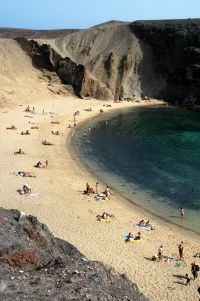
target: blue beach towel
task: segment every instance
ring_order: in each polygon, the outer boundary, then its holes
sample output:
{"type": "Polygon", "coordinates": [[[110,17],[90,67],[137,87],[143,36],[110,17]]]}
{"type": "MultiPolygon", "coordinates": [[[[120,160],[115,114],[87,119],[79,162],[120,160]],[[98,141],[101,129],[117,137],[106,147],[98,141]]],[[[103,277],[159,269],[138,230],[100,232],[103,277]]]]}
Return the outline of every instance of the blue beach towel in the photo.
{"type": "Polygon", "coordinates": [[[135,225],[135,226],[141,229],[147,230],[148,231],[153,230],[151,226],[142,226],[138,224],[135,225]]]}

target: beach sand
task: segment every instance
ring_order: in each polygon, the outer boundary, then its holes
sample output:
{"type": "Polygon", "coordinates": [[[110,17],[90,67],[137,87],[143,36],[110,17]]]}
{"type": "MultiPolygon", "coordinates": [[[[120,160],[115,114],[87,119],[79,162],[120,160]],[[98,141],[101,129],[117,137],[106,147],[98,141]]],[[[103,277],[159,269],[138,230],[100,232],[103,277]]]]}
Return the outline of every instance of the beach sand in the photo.
{"type": "MultiPolygon", "coordinates": [[[[113,106],[109,109],[102,105],[107,103],[95,100],[81,100],[70,97],[64,98],[57,97],[49,100],[38,100],[30,105],[35,107],[36,114],[24,112],[25,104],[0,109],[1,150],[0,155],[0,184],[1,196],[0,203],[1,207],[18,209],[28,214],[37,216],[40,221],[46,224],[55,236],[66,240],[74,245],[87,257],[93,260],[99,260],[113,267],[120,273],[126,273],[133,282],[137,283],[140,290],[152,301],[177,300],[175,301],[198,300],[197,288],[200,284],[200,277],[195,281],[191,281],[191,285],[185,287],[185,279],[181,278],[188,272],[191,276],[190,265],[194,261],[193,254],[200,251],[199,236],[150,215],[144,210],[133,205],[114,192],[110,200],[96,202],[93,196],[82,195],[87,182],[94,187],[97,181],[74,155],[70,144],[71,136],[76,129],[73,125],[73,113],[78,110],[81,114],[76,119],[78,123],[99,114],[99,110],[110,111],[110,110],[136,106],[141,104],[125,102],[121,103],[109,103],[113,106]],[[152,262],[151,257],[157,253],[158,248],[162,244],[164,248],[164,255],[178,256],[178,244],[184,240],[184,256],[185,260],[180,267],[175,267],[175,262],[152,262]],[[142,219],[149,220],[156,226],[156,231],[149,231],[141,230],[143,239],[137,243],[125,243],[121,235],[130,232],[136,233],[138,229],[133,225],[142,219]],[[25,183],[30,184],[33,192],[39,193],[39,196],[32,197],[19,195],[17,191],[25,183]],[[114,214],[114,218],[111,223],[100,222],[96,221],[96,215],[104,211],[114,214]],[[35,173],[36,178],[23,178],[12,173],[19,171],[30,171],[35,173]],[[47,158],[49,164],[48,168],[39,169],[32,167],[40,160],[43,164],[47,158]],[[21,147],[26,155],[16,155],[12,154],[21,147]],[[45,146],[40,142],[45,139],[53,143],[53,146],[45,146]],[[29,129],[31,135],[27,136],[20,135],[20,131],[29,129]],[[47,112],[53,112],[57,115],[42,115],[43,108],[47,112]],[[12,123],[16,126],[18,130],[6,130],[12,123]],[[60,132],[59,136],[50,134],[53,129],[60,132]],[[88,112],[83,109],[92,107],[92,112],[88,112]],[[61,124],[52,124],[51,121],[59,121],[61,124]],[[31,126],[38,126],[40,129],[30,129],[31,126]],[[68,128],[68,124],[72,124],[72,128],[68,128]]],[[[103,191],[106,187],[100,182],[100,190],[103,191]]],[[[200,258],[195,261],[200,264],[200,258]]]]}

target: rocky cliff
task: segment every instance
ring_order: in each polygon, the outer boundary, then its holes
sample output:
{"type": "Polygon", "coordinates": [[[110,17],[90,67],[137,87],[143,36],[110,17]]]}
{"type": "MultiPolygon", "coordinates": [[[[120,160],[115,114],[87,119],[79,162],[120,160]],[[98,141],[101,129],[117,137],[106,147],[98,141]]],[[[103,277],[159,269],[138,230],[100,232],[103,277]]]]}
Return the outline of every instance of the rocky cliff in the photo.
{"type": "Polygon", "coordinates": [[[130,24],[131,29],[138,39],[140,44],[142,55],[143,56],[139,67],[138,72],[140,79],[141,90],[146,95],[157,98],[163,98],[169,101],[176,102],[188,102],[190,101],[200,103],[200,23],[200,19],[187,19],[187,20],[141,21],[130,24]]]}
{"type": "Polygon", "coordinates": [[[45,225],[38,222],[36,218],[32,216],[27,217],[23,214],[16,210],[7,210],[0,208],[0,300],[8,301],[15,300],[23,301],[48,300],[63,301],[67,300],[118,301],[143,301],[147,300],[138,290],[137,286],[129,281],[125,275],[119,275],[112,269],[105,266],[99,262],[92,262],[87,259],[74,247],[70,244],[53,236],[45,225]]]}
{"type": "Polygon", "coordinates": [[[29,46],[29,54],[32,58],[34,66],[40,69],[47,68],[51,72],[55,72],[63,83],[72,86],[76,95],[80,97],[86,97],[88,96],[100,99],[135,99],[145,95],[155,98],[161,98],[173,102],[178,102],[182,103],[191,102],[199,103],[200,95],[199,80],[200,82],[200,19],[189,19],[185,20],[139,21],[132,23],[113,21],[98,25],[85,30],[42,31],[14,30],[12,36],[12,30],[4,29],[0,31],[0,37],[24,37],[24,40],[16,38],[22,45],[26,42],[29,46]]]}

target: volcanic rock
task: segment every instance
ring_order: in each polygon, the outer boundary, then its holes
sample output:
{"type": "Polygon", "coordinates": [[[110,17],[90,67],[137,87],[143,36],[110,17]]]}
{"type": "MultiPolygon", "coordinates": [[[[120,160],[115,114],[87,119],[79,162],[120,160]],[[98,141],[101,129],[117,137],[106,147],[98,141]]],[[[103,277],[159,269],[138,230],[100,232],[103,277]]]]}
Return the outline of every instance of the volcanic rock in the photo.
{"type": "Polygon", "coordinates": [[[136,284],[131,283],[125,275],[120,275],[111,268],[103,265],[102,263],[88,260],[73,246],[67,242],[54,237],[45,225],[38,222],[37,218],[25,215],[16,210],[8,210],[0,208],[0,264],[1,268],[0,273],[0,299],[6,301],[16,300],[23,301],[48,300],[57,301],[74,300],[123,301],[127,300],[134,301],[143,301],[147,300],[139,291],[136,284]]]}

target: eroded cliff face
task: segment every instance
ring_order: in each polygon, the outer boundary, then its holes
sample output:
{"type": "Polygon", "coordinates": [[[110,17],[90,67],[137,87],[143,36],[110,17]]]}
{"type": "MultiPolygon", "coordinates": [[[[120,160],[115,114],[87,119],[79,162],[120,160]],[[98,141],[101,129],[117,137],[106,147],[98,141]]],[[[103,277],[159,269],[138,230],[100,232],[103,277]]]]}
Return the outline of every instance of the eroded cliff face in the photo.
{"type": "MultiPolygon", "coordinates": [[[[56,31],[45,32],[42,37],[40,32],[34,35],[42,38],[32,40],[25,38],[17,39],[25,50],[28,52],[32,59],[34,66],[40,69],[46,69],[51,72],[55,72],[62,82],[64,84],[72,86],[76,95],[80,97],[86,97],[88,96],[100,99],[136,99],[146,95],[155,98],[161,98],[168,101],[184,103],[189,102],[199,103],[200,95],[200,19],[184,20],[138,21],[132,23],[112,21],[92,27],[86,30],[70,31],[59,31],[56,38],[56,31]]],[[[0,34],[6,36],[12,32],[3,30],[0,34]]],[[[23,31],[23,36],[30,37],[30,32],[23,31]]],[[[13,34],[15,38],[17,33],[15,30],[13,34]]]]}
{"type": "Polygon", "coordinates": [[[0,208],[0,279],[0,299],[6,301],[14,300],[19,301],[51,300],[54,301],[84,300],[113,301],[148,301],[139,291],[136,285],[131,283],[125,275],[120,275],[112,269],[105,266],[99,262],[93,262],[88,260],[74,247],[70,244],[53,236],[45,225],[38,222],[36,218],[32,216],[27,217],[16,210],[7,210],[0,208]]]}
{"type": "MultiPolygon", "coordinates": [[[[87,77],[97,81],[91,85],[96,88],[98,92],[93,93],[88,80],[84,86],[91,90],[87,93],[93,96],[98,96],[98,98],[125,99],[130,98],[139,97],[141,93],[140,88],[140,84],[137,71],[141,58],[140,46],[137,39],[129,27],[129,24],[125,22],[115,22],[113,21],[68,35],[64,37],[56,39],[54,42],[49,41],[51,45],[54,49],[58,49],[63,56],[69,56],[74,61],[80,64],[83,64],[87,72],[87,77]]],[[[85,90],[84,94],[87,94],[86,89],[85,90]]]]}
{"type": "Polygon", "coordinates": [[[187,20],[143,21],[133,22],[130,27],[139,40],[143,57],[139,67],[138,72],[141,82],[141,90],[146,95],[157,98],[162,98],[169,101],[183,103],[192,101],[193,102],[200,103],[200,19],[189,19],[187,20]]]}
{"type": "MultiPolygon", "coordinates": [[[[91,97],[99,99],[132,99],[140,97],[141,93],[140,87],[140,83],[137,70],[140,63],[141,57],[140,46],[136,38],[129,28],[128,23],[122,22],[109,22],[86,30],[78,31],[67,34],[56,39],[43,39],[29,40],[26,38],[15,38],[26,52],[31,56],[34,67],[41,69],[45,69],[56,72],[63,84],[72,85],[75,95],[82,97],[91,97]]],[[[16,36],[16,31],[13,35],[16,36]]]]}

